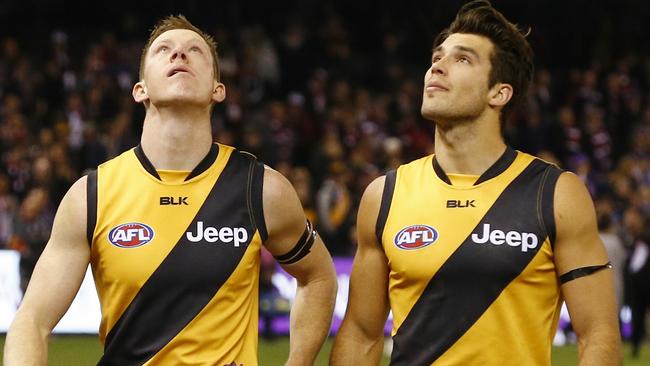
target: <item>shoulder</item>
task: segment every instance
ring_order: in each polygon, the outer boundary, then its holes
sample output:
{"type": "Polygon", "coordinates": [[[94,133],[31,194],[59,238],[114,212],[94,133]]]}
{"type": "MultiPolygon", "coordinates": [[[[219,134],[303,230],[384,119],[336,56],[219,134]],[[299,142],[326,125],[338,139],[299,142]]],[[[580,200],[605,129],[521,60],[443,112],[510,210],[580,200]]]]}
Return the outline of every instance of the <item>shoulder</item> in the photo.
{"type": "Polygon", "coordinates": [[[390,202],[385,196],[392,195],[392,191],[387,194],[385,191],[394,183],[395,170],[389,172],[385,175],[377,178],[371,182],[365,190],[360,203],[357,215],[357,226],[360,246],[369,245],[376,245],[380,242],[390,202]]]}
{"type": "Polygon", "coordinates": [[[435,155],[432,154],[416,159],[404,164],[400,165],[395,171],[399,171],[401,175],[402,174],[409,173],[413,171],[418,171],[424,168],[424,169],[429,168],[433,169],[433,159],[435,155]]]}
{"type": "Polygon", "coordinates": [[[277,171],[265,165],[264,168],[264,176],[263,180],[264,184],[263,197],[266,207],[267,203],[274,205],[282,205],[286,203],[287,196],[295,195],[295,191],[292,185],[287,178],[277,171]]]}
{"type": "Polygon", "coordinates": [[[94,193],[89,191],[89,188],[92,189],[93,179],[86,175],[79,178],[69,189],[63,198],[59,206],[58,214],[73,219],[79,223],[79,227],[83,223],[84,229],[87,218],[88,197],[94,193]]]}
{"type": "Polygon", "coordinates": [[[363,194],[362,198],[362,202],[366,201],[367,202],[375,202],[379,203],[381,200],[386,182],[386,174],[373,180],[366,188],[363,194]]]}
{"type": "Polygon", "coordinates": [[[282,230],[292,226],[296,226],[300,232],[304,227],[305,220],[302,206],[295,190],[287,178],[277,171],[267,166],[264,166],[263,189],[262,196],[265,220],[270,237],[274,232],[277,233],[278,229],[282,230]]]}
{"type": "Polygon", "coordinates": [[[130,148],[122,152],[118,155],[111,158],[98,165],[97,170],[101,169],[119,164],[120,163],[134,159],[142,160],[143,158],[146,159],[146,157],[142,151],[140,145],[130,148]]]}
{"type": "Polygon", "coordinates": [[[265,246],[272,254],[277,255],[285,254],[291,249],[291,245],[299,239],[305,230],[306,220],[302,206],[297,194],[290,182],[280,173],[266,166],[264,170],[262,201],[263,199],[263,215],[268,235],[265,241],[265,246]]]}
{"type": "Polygon", "coordinates": [[[89,180],[87,176],[83,176],[73,184],[65,195],[60,203],[57,211],[52,229],[52,238],[61,245],[68,247],[74,246],[82,243],[86,243],[87,213],[88,204],[87,200],[88,194],[88,182],[89,180]]]}
{"type": "Polygon", "coordinates": [[[555,189],[554,205],[557,218],[561,220],[571,219],[569,215],[582,214],[593,214],[594,211],[592,199],[585,185],[578,176],[570,172],[562,172],[558,177],[555,189]]]}
{"type": "Polygon", "coordinates": [[[559,177],[555,189],[555,194],[553,202],[554,210],[554,215],[557,231],[557,239],[559,243],[572,242],[599,241],[594,204],[586,187],[579,177],[572,173],[568,172],[564,172],[559,177]]]}
{"type": "Polygon", "coordinates": [[[84,206],[86,205],[87,191],[89,187],[89,180],[93,181],[88,175],[84,175],[76,180],[69,189],[65,196],[64,195],[64,200],[72,201],[77,204],[81,204],[84,206]]]}

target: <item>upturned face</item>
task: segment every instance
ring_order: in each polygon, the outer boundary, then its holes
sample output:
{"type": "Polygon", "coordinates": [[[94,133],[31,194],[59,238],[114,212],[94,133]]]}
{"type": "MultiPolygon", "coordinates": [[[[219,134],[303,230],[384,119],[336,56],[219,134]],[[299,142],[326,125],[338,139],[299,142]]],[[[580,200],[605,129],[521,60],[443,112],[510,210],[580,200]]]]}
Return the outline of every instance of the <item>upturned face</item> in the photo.
{"type": "Polygon", "coordinates": [[[143,79],[135,85],[133,93],[135,101],[153,104],[158,107],[180,103],[191,104],[208,107],[213,103],[222,101],[225,97],[225,87],[215,79],[212,56],[209,47],[203,38],[194,31],[183,29],[176,29],[164,32],[153,41],[145,57],[143,79]]]}
{"type": "Polygon", "coordinates": [[[470,120],[480,115],[489,106],[491,95],[488,85],[491,66],[490,57],[493,51],[493,43],[487,38],[479,35],[459,33],[453,33],[444,42],[434,49],[432,56],[431,65],[424,77],[424,88],[421,112],[425,118],[436,121],[470,120]]]}

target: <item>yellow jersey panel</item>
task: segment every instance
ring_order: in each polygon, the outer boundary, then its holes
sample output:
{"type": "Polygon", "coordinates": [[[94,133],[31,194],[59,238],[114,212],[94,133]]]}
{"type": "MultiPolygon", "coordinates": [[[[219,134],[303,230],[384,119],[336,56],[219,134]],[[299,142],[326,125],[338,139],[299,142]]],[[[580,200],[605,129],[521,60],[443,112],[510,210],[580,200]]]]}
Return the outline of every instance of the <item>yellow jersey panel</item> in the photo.
{"type": "Polygon", "coordinates": [[[560,314],[561,299],[557,292],[559,285],[552,259],[552,251],[549,241],[545,241],[540,251],[522,273],[504,291],[508,296],[499,296],[491,306],[489,312],[485,312],[469,330],[448,350],[434,364],[447,365],[457,365],[466,364],[467,360],[472,360],[472,364],[481,365],[489,365],[498,363],[505,366],[532,365],[550,365],[551,349],[560,314]],[[522,333],[501,331],[495,334],[495,329],[516,329],[523,325],[532,330],[541,329],[549,332],[535,336],[521,337],[522,333]],[[531,296],[531,287],[539,291],[535,296],[531,296]],[[475,347],[479,343],[483,347],[475,347]],[[488,348],[490,352],[483,350],[488,348]]]}
{"type": "Polygon", "coordinates": [[[102,310],[100,339],[104,345],[104,354],[99,365],[144,365],[175,364],[194,365],[257,364],[257,351],[259,251],[266,234],[261,210],[263,166],[248,155],[228,146],[215,144],[206,157],[185,179],[162,180],[139,146],[99,166],[96,175],[96,182],[88,185],[96,187],[96,202],[89,201],[89,207],[96,205],[96,218],[91,235],[91,264],[102,310]]]}
{"type": "Polygon", "coordinates": [[[161,170],[157,169],[156,171],[161,179],[160,180],[164,182],[178,183],[182,183],[185,179],[190,173],[190,171],[185,171],[165,170],[161,170]]]}
{"type": "Polygon", "coordinates": [[[501,158],[472,185],[455,186],[436,164],[435,156],[429,156],[399,167],[397,171],[387,177],[378,223],[378,235],[389,264],[389,300],[393,316],[393,333],[394,345],[390,365],[550,365],[550,344],[559,312],[560,294],[553,258],[554,224],[552,202],[555,183],[562,171],[532,156],[508,148],[501,158]],[[522,343],[528,345],[514,352],[512,346],[522,343]]]}
{"type": "Polygon", "coordinates": [[[479,176],[474,175],[456,174],[447,174],[447,175],[451,182],[453,186],[469,187],[474,185],[474,183],[478,180],[479,176]]]}
{"type": "MultiPolygon", "coordinates": [[[[259,247],[247,250],[237,271],[226,281],[217,294],[186,327],[151,359],[144,365],[159,365],[163,362],[176,365],[230,365],[234,362],[238,365],[255,365],[257,361],[257,354],[245,351],[257,349],[258,315],[258,307],[257,298],[241,295],[252,290],[258,294],[260,255],[259,247]],[[233,329],[234,333],[224,337],[222,328],[233,329]],[[217,346],[207,349],[201,346],[205,342],[217,346]]],[[[258,236],[252,241],[260,241],[258,236]]]]}

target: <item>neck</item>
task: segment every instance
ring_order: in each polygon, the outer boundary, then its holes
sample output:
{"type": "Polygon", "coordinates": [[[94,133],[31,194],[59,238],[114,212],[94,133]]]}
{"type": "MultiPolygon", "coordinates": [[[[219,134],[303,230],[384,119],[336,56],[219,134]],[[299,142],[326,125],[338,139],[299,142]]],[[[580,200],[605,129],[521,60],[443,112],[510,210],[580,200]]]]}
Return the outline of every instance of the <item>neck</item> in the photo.
{"type": "Polygon", "coordinates": [[[482,118],[471,122],[465,123],[442,124],[438,123],[436,127],[434,148],[437,162],[446,173],[456,174],[481,175],[498,160],[505,150],[506,146],[500,133],[499,122],[498,118],[482,118]]]}
{"type": "Polygon", "coordinates": [[[156,169],[173,170],[192,170],[208,153],[213,144],[209,109],[203,110],[192,109],[180,110],[172,108],[157,108],[151,105],[146,113],[141,140],[142,149],[149,160],[156,169]]]}

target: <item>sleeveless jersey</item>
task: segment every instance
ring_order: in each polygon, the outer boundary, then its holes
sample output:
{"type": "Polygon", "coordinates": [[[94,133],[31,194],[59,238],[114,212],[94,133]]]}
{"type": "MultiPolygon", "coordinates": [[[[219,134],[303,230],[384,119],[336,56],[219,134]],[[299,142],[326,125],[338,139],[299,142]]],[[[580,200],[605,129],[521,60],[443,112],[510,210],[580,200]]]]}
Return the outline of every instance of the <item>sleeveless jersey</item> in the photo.
{"type": "Polygon", "coordinates": [[[210,152],[183,182],[163,182],[139,146],[101,165],[88,176],[88,235],[91,246],[91,264],[102,312],[99,334],[105,352],[98,365],[257,365],[258,289],[260,245],[266,237],[262,208],[263,166],[251,156],[224,145],[214,144],[210,152]]]}
{"type": "Polygon", "coordinates": [[[378,239],[387,257],[389,268],[389,301],[393,316],[393,349],[390,365],[550,365],[551,343],[555,333],[561,305],[559,281],[555,271],[552,245],[555,233],[553,213],[553,191],[561,170],[532,156],[507,148],[505,153],[471,186],[453,186],[432,155],[401,166],[387,175],[377,226],[378,239]]]}

